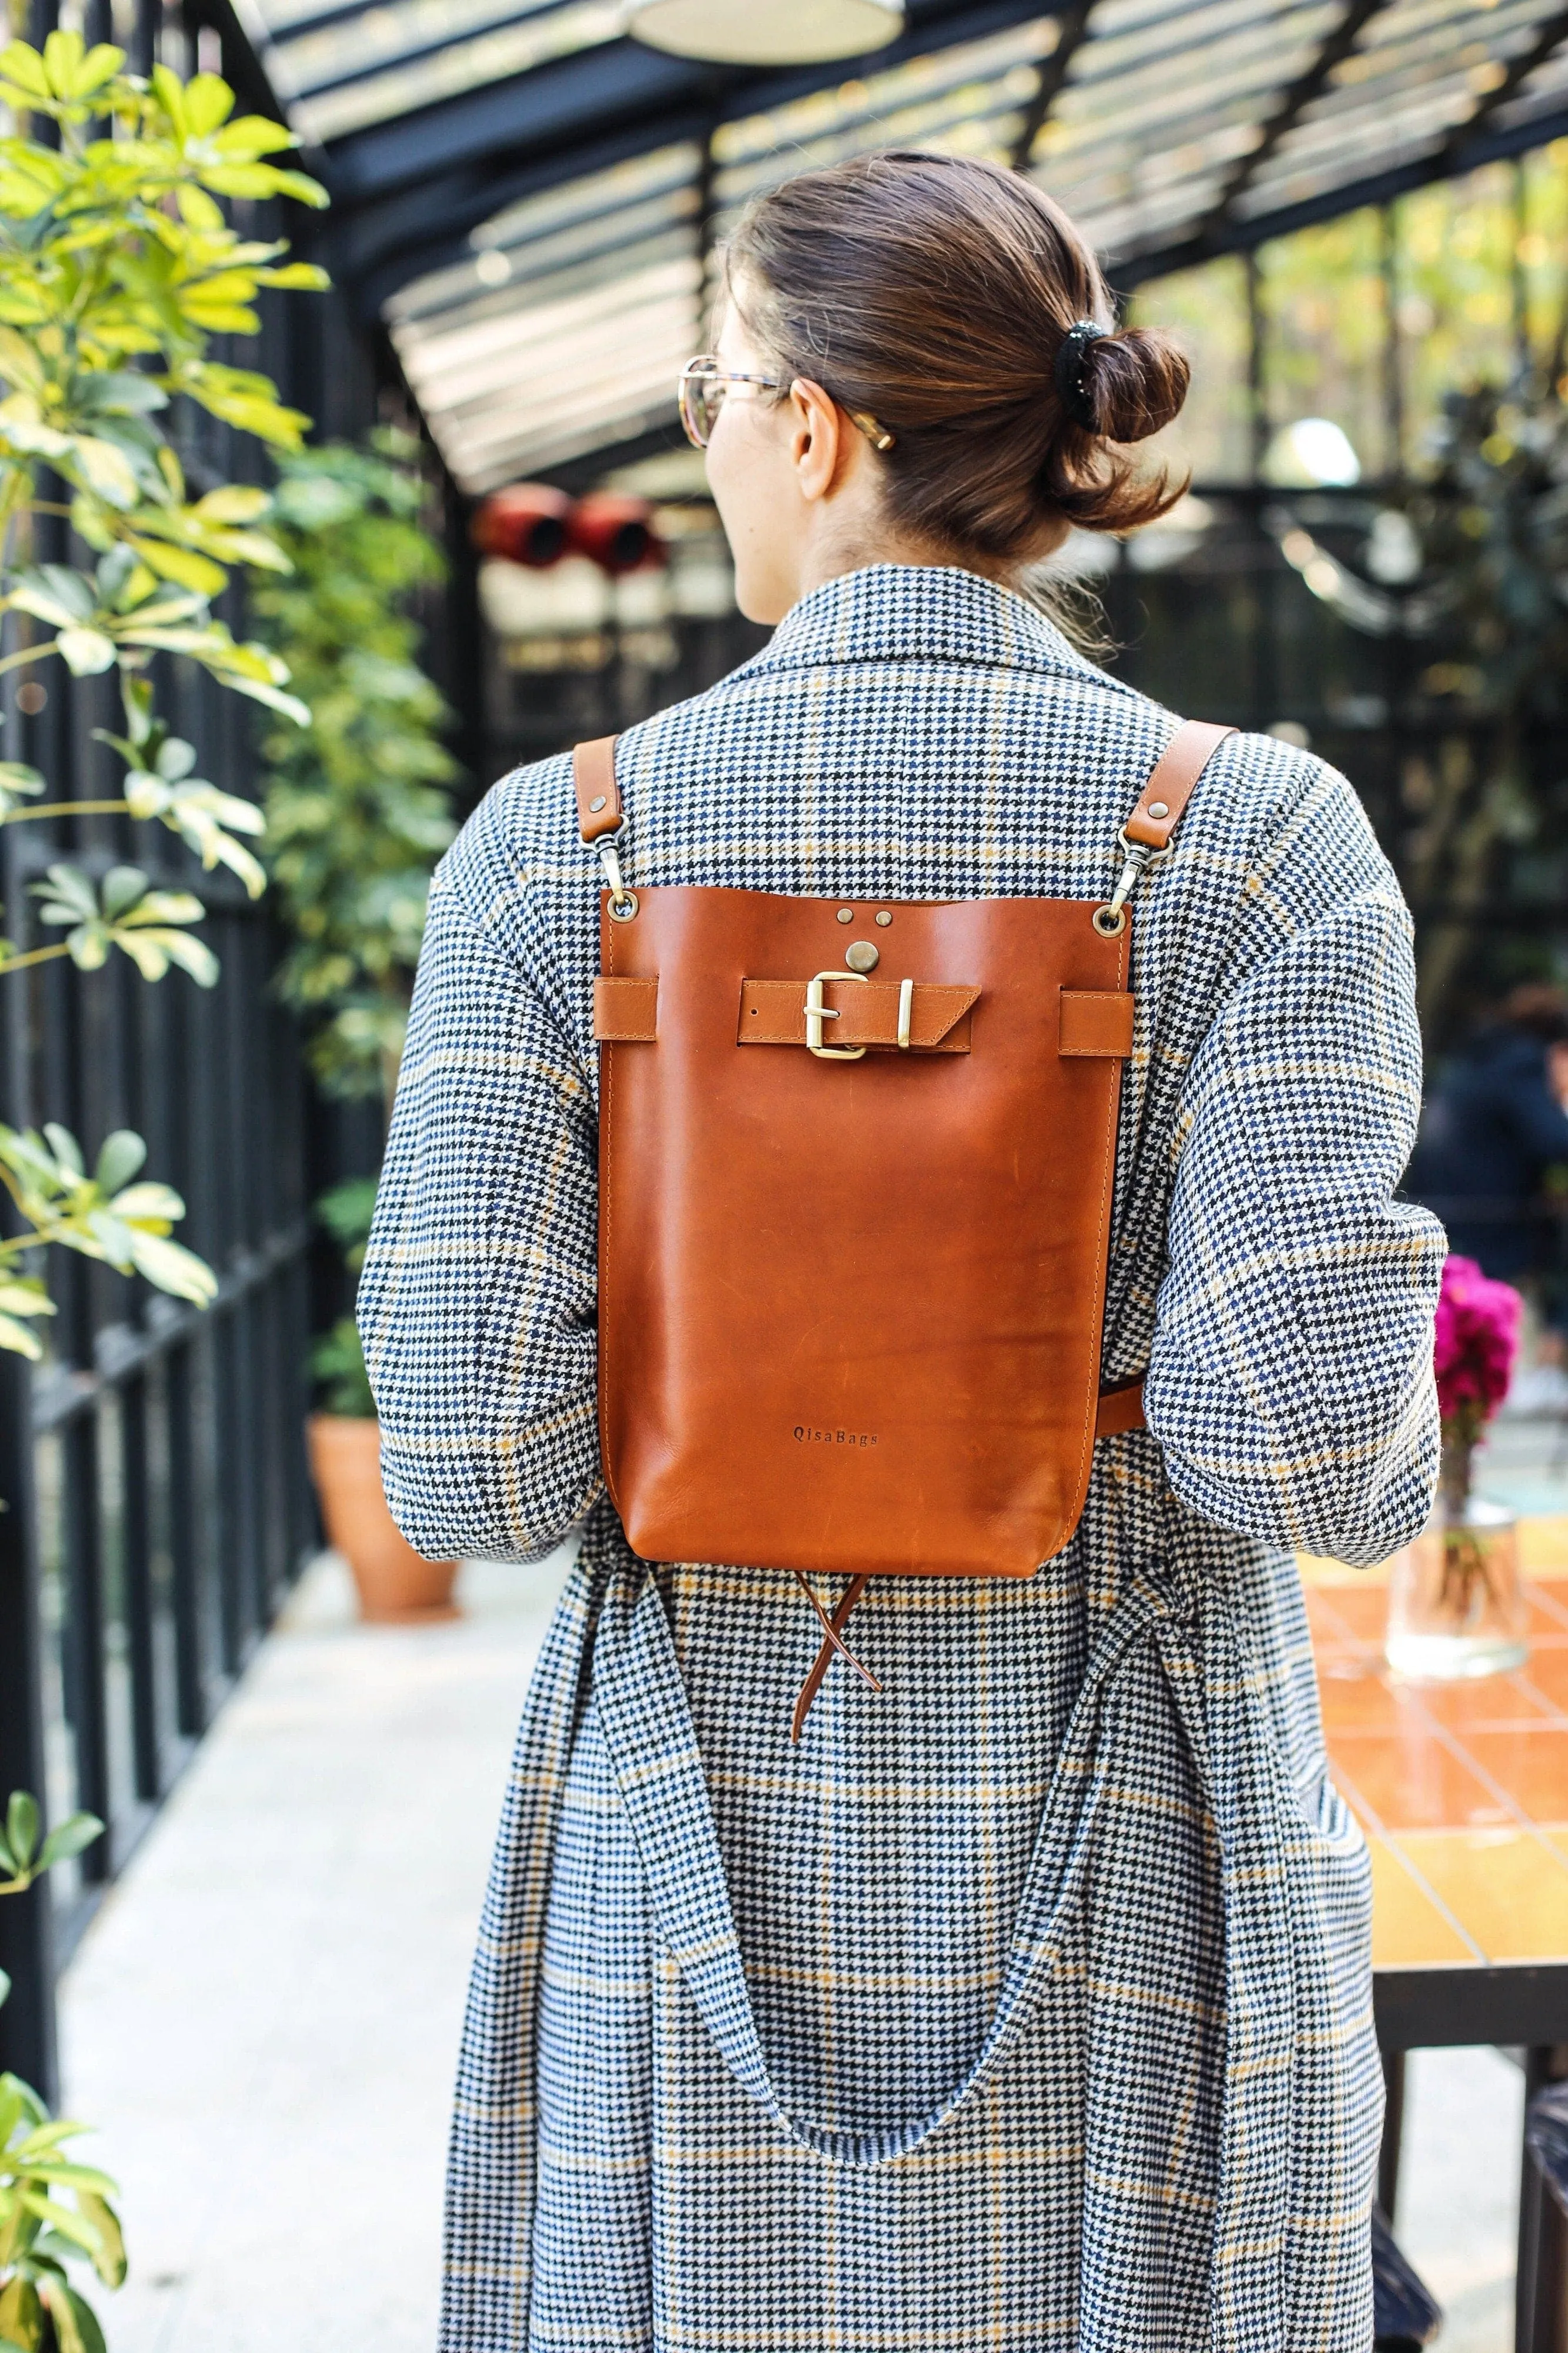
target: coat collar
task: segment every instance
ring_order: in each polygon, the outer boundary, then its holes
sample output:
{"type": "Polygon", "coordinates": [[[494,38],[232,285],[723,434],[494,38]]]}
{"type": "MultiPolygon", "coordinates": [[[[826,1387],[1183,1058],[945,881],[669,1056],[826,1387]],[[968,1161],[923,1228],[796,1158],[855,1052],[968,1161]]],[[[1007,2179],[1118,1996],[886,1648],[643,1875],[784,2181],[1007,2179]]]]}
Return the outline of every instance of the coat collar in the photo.
{"type": "Polygon", "coordinates": [[[859,662],[957,662],[1043,670],[1088,677],[1116,685],[1075,651],[1060,630],[1022,596],[959,567],[878,564],[837,577],[810,591],[792,607],[752,667],[762,669],[833,666],[859,662]]]}

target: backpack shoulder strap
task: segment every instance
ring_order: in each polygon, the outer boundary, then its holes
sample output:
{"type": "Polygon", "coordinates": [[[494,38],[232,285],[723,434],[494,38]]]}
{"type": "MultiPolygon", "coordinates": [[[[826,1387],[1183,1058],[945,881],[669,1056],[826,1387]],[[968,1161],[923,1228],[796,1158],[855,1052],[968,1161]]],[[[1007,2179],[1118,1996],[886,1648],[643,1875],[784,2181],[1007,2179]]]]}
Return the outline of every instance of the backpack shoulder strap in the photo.
{"type": "Polygon", "coordinates": [[[1156,765],[1124,829],[1127,840],[1158,852],[1166,848],[1202,772],[1221,742],[1237,730],[1227,725],[1188,720],[1181,724],[1156,765]]]}
{"type": "Polygon", "coordinates": [[[1103,936],[1118,935],[1126,925],[1125,905],[1143,871],[1168,854],[1172,837],[1198,779],[1221,742],[1237,731],[1227,725],[1194,721],[1182,722],[1151,774],[1133,811],[1119,833],[1118,844],[1125,862],[1110,901],[1095,910],[1090,921],[1103,936]]]}
{"type": "Polygon", "coordinates": [[[574,747],[573,757],[574,787],[581,839],[590,846],[620,828],[623,820],[623,808],[615,772],[615,735],[582,742],[574,747]]]}
{"type": "Polygon", "coordinates": [[[616,922],[633,921],[640,909],[637,895],[626,885],[615,838],[622,828],[624,809],[615,771],[615,736],[607,736],[577,744],[573,754],[574,785],[582,841],[597,849],[609,893],[609,913],[616,922]]]}

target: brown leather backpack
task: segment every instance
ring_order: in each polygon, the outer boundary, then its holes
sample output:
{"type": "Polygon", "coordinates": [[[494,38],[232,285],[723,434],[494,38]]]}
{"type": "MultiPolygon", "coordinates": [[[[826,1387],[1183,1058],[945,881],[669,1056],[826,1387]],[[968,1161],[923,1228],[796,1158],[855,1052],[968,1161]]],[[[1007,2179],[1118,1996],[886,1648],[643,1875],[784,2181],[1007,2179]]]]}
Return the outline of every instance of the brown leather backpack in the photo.
{"type": "Polygon", "coordinates": [[[578,745],[574,765],[581,831],[605,863],[594,1035],[600,1043],[599,1417],[605,1480],[634,1550],[647,1558],[773,1567],[795,1572],[826,1632],[795,1715],[796,1736],[834,1650],[869,1682],[841,1634],[868,1577],[890,1574],[1027,1577],[1069,1540],[1083,1509],[1096,1440],[1142,1425],[1142,1381],[1102,1394],[1100,1364],[1121,1064],[1133,1049],[1127,900],[1143,869],[1164,852],[1199,774],[1228,729],[1187,722],[1159,761],[1120,838],[1125,866],[1109,902],[1018,898],[933,902],[805,898],[719,887],[627,888],[613,839],[623,818],[611,737],[578,745]],[[831,1620],[806,1580],[812,1571],[850,1576],[831,1620]]]}

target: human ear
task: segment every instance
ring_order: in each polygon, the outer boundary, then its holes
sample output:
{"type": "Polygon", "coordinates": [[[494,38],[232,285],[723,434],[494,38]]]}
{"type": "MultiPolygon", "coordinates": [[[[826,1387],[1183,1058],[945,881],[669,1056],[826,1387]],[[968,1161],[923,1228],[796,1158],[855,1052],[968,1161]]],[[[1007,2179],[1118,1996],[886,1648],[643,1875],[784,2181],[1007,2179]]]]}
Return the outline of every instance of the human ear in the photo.
{"type": "Polygon", "coordinates": [[[790,455],[802,497],[814,502],[828,495],[837,481],[843,452],[840,415],[836,406],[821,386],[808,379],[795,378],[790,387],[791,427],[790,455]]]}

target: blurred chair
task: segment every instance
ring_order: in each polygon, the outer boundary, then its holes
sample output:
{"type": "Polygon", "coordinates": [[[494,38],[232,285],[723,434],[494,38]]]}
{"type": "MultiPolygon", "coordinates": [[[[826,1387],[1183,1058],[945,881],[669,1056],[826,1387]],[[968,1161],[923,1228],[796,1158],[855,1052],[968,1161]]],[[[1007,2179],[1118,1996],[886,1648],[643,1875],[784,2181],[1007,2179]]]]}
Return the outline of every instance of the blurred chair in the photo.
{"type": "Polygon", "coordinates": [[[1525,2120],[1526,2179],[1521,2187],[1521,2292],[1516,2338],[1519,2353],[1557,2353],[1565,2337],[1565,2238],[1564,2218],[1568,2216],[1568,2082],[1550,2081],[1529,2099],[1525,2120]]]}
{"type": "Polygon", "coordinates": [[[1416,2353],[1432,2340],[1442,2322],[1442,2312],[1420,2278],[1398,2247],[1381,2209],[1374,2205],[1372,2214],[1372,2239],[1374,2299],[1374,2353],[1416,2353]]]}

